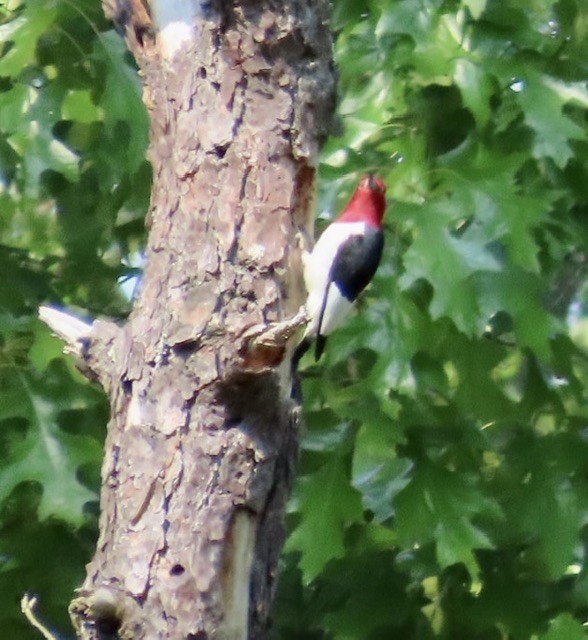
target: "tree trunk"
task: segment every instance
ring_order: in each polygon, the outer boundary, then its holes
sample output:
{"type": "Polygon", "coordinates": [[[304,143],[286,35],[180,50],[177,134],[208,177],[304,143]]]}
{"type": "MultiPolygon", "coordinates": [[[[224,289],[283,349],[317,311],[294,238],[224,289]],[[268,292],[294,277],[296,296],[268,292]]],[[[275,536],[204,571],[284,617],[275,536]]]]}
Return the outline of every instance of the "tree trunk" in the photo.
{"type": "Polygon", "coordinates": [[[297,408],[290,398],[289,363],[292,345],[287,340],[298,322],[273,325],[294,316],[304,298],[296,233],[309,227],[318,149],[331,124],[335,84],[326,0],[257,1],[191,0],[110,0],[105,6],[137,60],[144,80],[144,98],[151,117],[150,157],[154,174],[146,268],[139,297],[125,326],[95,323],[81,350],[86,365],[98,376],[110,396],[112,408],[102,473],[100,537],[81,592],[70,607],[79,638],[172,639],[255,639],[264,637],[283,535],[283,514],[297,452],[297,408]]]}

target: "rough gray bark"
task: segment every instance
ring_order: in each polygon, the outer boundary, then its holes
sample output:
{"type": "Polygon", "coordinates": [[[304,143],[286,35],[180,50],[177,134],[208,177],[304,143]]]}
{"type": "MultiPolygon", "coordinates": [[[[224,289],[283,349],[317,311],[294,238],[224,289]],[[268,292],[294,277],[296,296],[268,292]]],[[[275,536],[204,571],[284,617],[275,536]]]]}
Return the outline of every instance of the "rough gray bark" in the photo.
{"type": "Polygon", "coordinates": [[[166,54],[155,7],[140,1],[111,0],[104,9],[122,31],[141,68],[151,123],[150,158],[154,172],[147,260],[141,291],[130,318],[123,327],[97,322],[80,347],[81,358],[105,386],[112,404],[102,475],[100,538],[83,587],[70,608],[79,638],[188,639],[264,638],[280,549],[284,538],[283,513],[297,452],[297,409],[289,397],[290,325],[265,340],[267,326],[293,317],[304,300],[296,231],[312,226],[310,206],[319,146],[330,126],[335,88],[326,0],[194,2],[192,39],[173,58],[166,54]]]}

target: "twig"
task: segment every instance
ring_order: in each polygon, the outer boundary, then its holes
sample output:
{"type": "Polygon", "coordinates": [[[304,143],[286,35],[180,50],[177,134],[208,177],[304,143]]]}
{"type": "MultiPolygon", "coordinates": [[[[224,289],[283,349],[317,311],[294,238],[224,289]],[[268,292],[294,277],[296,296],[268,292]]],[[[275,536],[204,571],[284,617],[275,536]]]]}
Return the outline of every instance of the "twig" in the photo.
{"type": "Polygon", "coordinates": [[[49,631],[39,620],[36,615],[35,610],[38,601],[36,596],[33,596],[25,593],[21,600],[21,610],[24,615],[31,626],[38,630],[45,639],[46,640],[59,640],[58,636],[49,631]]]}

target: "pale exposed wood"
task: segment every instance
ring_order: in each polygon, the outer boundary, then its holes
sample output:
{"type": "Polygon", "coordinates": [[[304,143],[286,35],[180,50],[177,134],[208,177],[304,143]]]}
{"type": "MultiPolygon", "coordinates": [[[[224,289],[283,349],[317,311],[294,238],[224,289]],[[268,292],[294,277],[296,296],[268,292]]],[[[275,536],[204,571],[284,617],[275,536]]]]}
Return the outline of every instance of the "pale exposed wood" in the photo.
{"type": "Polygon", "coordinates": [[[82,358],[82,354],[84,346],[84,342],[89,340],[92,328],[91,324],[87,323],[68,313],[48,306],[41,306],[39,309],[39,319],[46,324],[56,336],[65,342],[64,351],[73,355],[78,358],[82,358]]]}
{"type": "Polygon", "coordinates": [[[181,52],[184,47],[189,47],[194,41],[195,16],[202,15],[207,3],[200,0],[151,0],[151,7],[157,32],[157,40],[160,53],[163,59],[172,60],[175,55],[181,52]]]}
{"type": "Polygon", "coordinates": [[[90,324],[65,311],[42,305],[39,309],[39,317],[51,330],[58,337],[64,341],[64,352],[73,355],[77,366],[84,375],[93,381],[99,381],[107,392],[112,387],[113,377],[117,377],[119,371],[116,357],[125,342],[125,332],[112,322],[101,320],[97,320],[90,324]]]}

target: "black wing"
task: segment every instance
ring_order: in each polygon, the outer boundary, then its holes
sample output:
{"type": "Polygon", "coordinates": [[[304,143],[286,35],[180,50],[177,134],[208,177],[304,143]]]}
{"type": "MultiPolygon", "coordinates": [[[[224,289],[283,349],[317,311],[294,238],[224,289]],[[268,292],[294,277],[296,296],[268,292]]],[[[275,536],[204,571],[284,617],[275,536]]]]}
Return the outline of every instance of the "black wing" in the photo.
{"type": "Polygon", "coordinates": [[[369,229],[362,235],[350,236],[348,240],[342,244],[331,267],[330,281],[334,282],[343,296],[351,302],[355,300],[372,279],[380,263],[384,244],[384,233],[378,229],[369,229]]]}
{"type": "Polygon", "coordinates": [[[353,303],[359,295],[372,279],[380,263],[384,244],[384,235],[381,230],[369,229],[364,234],[351,236],[343,243],[338,252],[333,263],[320,312],[315,348],[315,360],[319,359],[325,347],[326,341],[326,336],[322,335],[321,330],[330,284],[334,283],[345,298],[353,303]]]}

